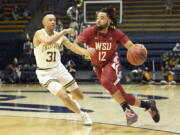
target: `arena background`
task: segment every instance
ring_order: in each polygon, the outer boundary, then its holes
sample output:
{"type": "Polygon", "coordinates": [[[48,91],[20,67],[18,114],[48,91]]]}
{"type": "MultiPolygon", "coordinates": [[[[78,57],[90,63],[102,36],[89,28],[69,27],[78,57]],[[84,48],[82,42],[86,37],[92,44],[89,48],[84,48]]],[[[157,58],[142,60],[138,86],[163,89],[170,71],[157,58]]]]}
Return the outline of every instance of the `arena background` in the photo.
{"type": "MultiPolygon", "coordinates": [[[[127,62],[126,55],[126,49],[120,45],[118,49],[123,68],[123,74],[122,83],[139,83],[142,78],[142,72],[146,66],[148,67],[154,81],[157,84],[164,79],[162,68],[166,67],[174,73],[174,78],[177,83],[180,81],[180,51],[173,51],[173,49],[180,40],[180,0],[173,0],[172,13],[166,9],[166,5],[164,0],[143,0],[122,0],[122,22],[120,25],[120,29],[127,34],[134,43],[143,43],[148,50],[148,57],[146,62],[142,65],[138,67],[134,67],[127,62]]],[[[28,39],[31,43],[33,35],[36,30],[42,27],[41,22],[41,16],[44,11],[50,10],[55,12],[59,21],[57,30],[61,30],[63,28],[68,28],[71,21],[66,12],[69,7],[74,6],[73,0],[1,0],[0,19],[0,83],[38,83],[35,73],[36,66],[33,51],[24,44],[28,39]],[[13,80],[13,75],[9,69],[9,65],[15,62],[17,62],[20,68],[20,78],[13,80]],[[13,13],[16,5],[19,9],[19,15],[14,17],[13,13]]],[[[76,80],[80,82],[98,82],[96,77],[92,70],[91,62],[86,58],[72,53],[65,48],[62,52],[62,60],[63,64],[68,65],[68,60],[73,60],[69,62],[76,70],[75,75],[76,80]]],[[[81,31],[90,24],[84,23],[82,17],[79,26],[80,26],[79,31],[81,31]]],[[[91,6],[91,12],[96,11],[98,7],[96,6],[91,6]]],[[[87,17],[92,18],[95,17],[90,11],[87,17]]],[[[80,8],[82,14],[83,16],[83,3],[80,8]]]]}

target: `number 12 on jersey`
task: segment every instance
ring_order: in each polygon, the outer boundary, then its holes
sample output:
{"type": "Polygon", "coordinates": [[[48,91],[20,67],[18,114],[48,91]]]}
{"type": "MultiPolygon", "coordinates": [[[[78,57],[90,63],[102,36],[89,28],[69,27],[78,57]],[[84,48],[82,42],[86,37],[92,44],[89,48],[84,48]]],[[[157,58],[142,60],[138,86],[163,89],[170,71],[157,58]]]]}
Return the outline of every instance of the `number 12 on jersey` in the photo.
{"type": "Polygon", "coordinates": [[[105,56],[106,56],[106,52],[104,51],[100,51],[99,54],[99,61],[106,61],[105,56]]]}

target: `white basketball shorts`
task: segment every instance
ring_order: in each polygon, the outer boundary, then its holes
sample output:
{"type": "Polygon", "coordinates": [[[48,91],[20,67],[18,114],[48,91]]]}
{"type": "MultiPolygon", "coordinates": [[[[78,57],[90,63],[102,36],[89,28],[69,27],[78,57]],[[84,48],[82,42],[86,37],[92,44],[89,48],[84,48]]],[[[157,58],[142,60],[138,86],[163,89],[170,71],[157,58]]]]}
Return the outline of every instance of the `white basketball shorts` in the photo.
{"type": "Polygon", "coordinates": [[[78,86],[76,82],[72,76],[67,70],[61,62],[59,65],[54,68],[50,69],[37,69],[36,71],[37,77],[39,81],[42,86],[46,87],[51,93],[55,95],[63,88],[65,88],[70,91],[75,89],[79,87],[78,86]]]}

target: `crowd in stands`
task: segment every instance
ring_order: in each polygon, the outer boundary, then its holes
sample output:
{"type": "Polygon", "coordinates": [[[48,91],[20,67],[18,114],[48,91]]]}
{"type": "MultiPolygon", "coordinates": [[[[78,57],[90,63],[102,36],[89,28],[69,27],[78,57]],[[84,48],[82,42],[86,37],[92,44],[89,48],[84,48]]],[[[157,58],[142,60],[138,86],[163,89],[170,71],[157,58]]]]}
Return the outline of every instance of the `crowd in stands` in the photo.
{"type": "Polygon", "coordinates": [[[31,11],[26,8],[28,7],[24,6],[19,6],[15,4],[12,8],[10,16],[9,14],[8,16],[5,12],[5,10],[3,4],[5,4],[9,1],[1,0],[0,3],[0,21],[4,21],[15,20],[19,20],[20,16],[21,17],[24,19],[28,19],[28,17],[32,15],[31,11]]]}
{"type": "Polygon", "coordinates": [[[24,7],[19,7],[16,5],[15,5],[12,10],[12,16],[14,20],[18,20],[18,17],[22,17],[26,19],[27,18],[30,16],[31,16],[31,14],[29,10],[28,10],[24,7]]]}

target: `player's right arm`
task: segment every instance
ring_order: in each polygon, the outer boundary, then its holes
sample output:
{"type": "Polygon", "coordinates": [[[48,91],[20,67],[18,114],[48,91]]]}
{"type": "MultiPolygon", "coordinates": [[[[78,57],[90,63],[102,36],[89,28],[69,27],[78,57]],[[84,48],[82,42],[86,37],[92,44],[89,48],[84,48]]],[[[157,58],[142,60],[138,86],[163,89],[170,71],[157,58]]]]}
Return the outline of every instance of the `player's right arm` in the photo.
{"type": "Polygon", "coordinates": [[[60,40],[58,39],[65,35],[69,33],[72,34],[74,34],[74,30],[70,28],[69,29],[65,29],[58,33],[48,38],[47,39],[47,35],[46,37],[45,34],[40,30],[36,31],[33,39],[34,47],[38,46],[41,42],[42,43],[45,45],[50,45],[58,40],[60,40]]]}
{"type": "Polygon", "coordinates": [[[81,55],[91,56],[92,55],[95,53],[95,49],[91,48],[86,49],[81,47],[78,45],[74,43],[71,43],[67,37],[63,37],[63,41],[62,44],[64,45],[69,49],[75,53],[81,55]]]}
{"type": "Polygon", "coordinates": [[[77,39],[73,42],[76,44],[80,46],[83,46],[83,43],[77,39]]]}

